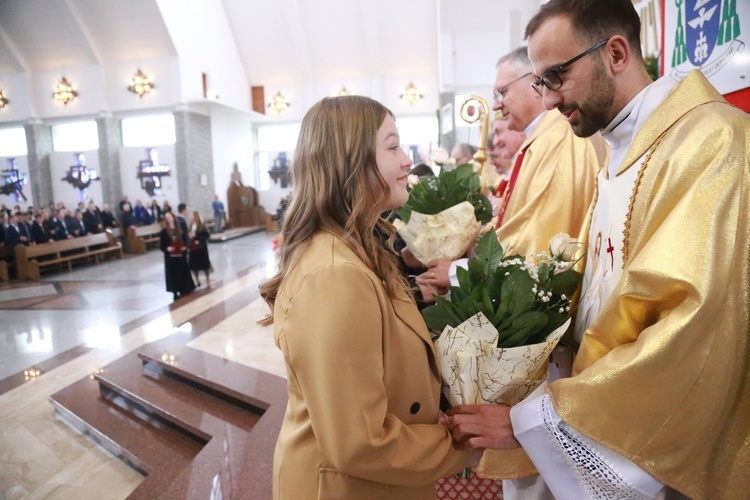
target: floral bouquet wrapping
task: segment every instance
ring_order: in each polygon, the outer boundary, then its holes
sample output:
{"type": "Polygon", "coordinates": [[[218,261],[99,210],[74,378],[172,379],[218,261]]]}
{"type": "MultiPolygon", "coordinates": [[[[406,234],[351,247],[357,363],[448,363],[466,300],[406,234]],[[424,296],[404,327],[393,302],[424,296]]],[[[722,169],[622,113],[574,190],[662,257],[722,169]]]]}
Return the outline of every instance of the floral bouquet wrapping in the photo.
{"type": "MultiPolygon", "coordinates": [[[[449,171],[442,169],[438,176],[426,176],[414,183],[408,201],[398,212],[400,220],[394,220],[394,225],[412,253],[423,264],[439,259],[455,260],[463,255],[478,235],[482,224],[492,219],[492,208],[486,196],[481,193],[481,184],[479,176],[474,170],[473,165],[468,163],[449,171]]],[[[433,161],[441,165],[449,164],[447,154],[444,158],[434,157],[433,161]]],[[[441,149],[436,153],[445,153],[441,149]]]]}
{"type": "MultiPolygon", "coordinates": [[[[547,379],[550,354],[571,323],[569,298],[576,292],[582,276],[571,268],[571,258],[578,245],[566,235],[558,235],[550,243],[550,253],[536,254],[534,262],[525,261],[519,256],[506,256],[494,232],[488,232],[480,239],[475,257],[469,260],[468,270],[457,268],[459,287],[449,287],[450,299],[436,298],[437,304],[424,309],[423,315],[428,326],[433,332],[440,332],[435,341],[438,360],[443,378],[444,393],[451,404],[499,404],[511,406],[526,398],[547,379]]],[[[535,474],[534,466],[522,450],[486,451],[477,471],[481,477],[496,479],[512,479],[535,474]]]]}

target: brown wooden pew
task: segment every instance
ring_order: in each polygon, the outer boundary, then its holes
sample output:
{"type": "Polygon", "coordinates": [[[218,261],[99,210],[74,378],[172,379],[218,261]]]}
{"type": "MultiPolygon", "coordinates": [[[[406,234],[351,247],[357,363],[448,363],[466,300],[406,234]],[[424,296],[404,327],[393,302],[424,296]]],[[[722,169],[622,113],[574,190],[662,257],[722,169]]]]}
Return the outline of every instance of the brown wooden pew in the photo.
{"type": "Polygon", "coordinates": [[[0,246],[0,281],[9,281],[9,267],[13,265],[14,252],[13,247],[5,246],[0,246]]]}
{"type": "Polygon", "coordinates": [[[53,266],[60,268],[65,263],[70,271],[74,261],[93,258],[98,265],[101,257],[111,253],[117,255],[122,259],[122,247],[109,232],[105,232],[81,237],[28,246],[19,245],[15,247],[16,262],[19,279],[26,279],[39,280],[41,269],[53,266]]]}
{"type": "Polygon", "coordinates": [[[143,226],[131,226],[127,228],[126,243],[126,252],[138,254],[145,253],[149,244],[153,244],[156,248],[159,243],[159,234],[162,228],[160,222],[143,226]]]}

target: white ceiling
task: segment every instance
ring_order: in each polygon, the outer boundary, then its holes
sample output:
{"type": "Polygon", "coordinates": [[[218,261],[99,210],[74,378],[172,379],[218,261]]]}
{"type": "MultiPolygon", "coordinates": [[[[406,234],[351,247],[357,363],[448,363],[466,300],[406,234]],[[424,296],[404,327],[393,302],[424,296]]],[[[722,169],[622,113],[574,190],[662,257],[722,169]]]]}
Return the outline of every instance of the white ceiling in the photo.
{"type": "Polygon", "coordinates": [[[221,2],[249,85],[271,86],[294,83],[345,81],[407,75],[427,75],[445,91],[475,86],[490,87],[494,78],[494,63],[500,55],[519,45],[522,27],[543,0],[0,0],[0,76],[78,66],[103,65],[109,62],[180,56],[163,17],[167,11],[159,7],[169,3],[171,12],[208,2],[221,2]]]}

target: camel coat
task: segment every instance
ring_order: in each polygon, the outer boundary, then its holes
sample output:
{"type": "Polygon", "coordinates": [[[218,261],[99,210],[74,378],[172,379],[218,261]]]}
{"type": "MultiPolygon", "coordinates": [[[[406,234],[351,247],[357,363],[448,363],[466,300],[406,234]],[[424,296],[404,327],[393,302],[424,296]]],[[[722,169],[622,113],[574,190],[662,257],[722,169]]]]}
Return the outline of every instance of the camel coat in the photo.
{"type": "Polygon", "coordinates": [[[284,354],[288,376],[289,401],[274,456],[274,499],[420,499],[435,498],[434,480],[460,471],[466,464],[468,453],[456,449],[446,428],[438,423],[440,380],[433,346],[426,327],[411,298],[390,299],[380,279],[336,236],[320,231],[313,239],[280,288],[274,307],[275,342],[284,354]]]}

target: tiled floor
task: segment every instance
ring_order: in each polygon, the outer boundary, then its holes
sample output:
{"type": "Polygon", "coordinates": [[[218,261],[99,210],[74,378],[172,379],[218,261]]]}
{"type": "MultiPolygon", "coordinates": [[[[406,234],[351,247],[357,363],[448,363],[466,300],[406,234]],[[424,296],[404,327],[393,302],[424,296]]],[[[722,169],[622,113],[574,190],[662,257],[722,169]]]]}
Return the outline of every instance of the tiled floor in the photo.
{"type": "MultiPolygon", "coordinates": [[[[156,249],[144,255],[47,275],[39,283],[17,282],[0,286],[0,499],[31,498],[125,498],[142,481],[142,476],[56,418],[47,398],[52,394],[144,344],[191,327],[190,319],[249,288],[254,289],[273,271],[275,261],[271,248],[272,236],[258,233],[209,247],[214,268],[211,289],[201,288],[192,295],[173,304],[171,294],[164,290],[162,254],[156,249]],[[34,372],[25,377],[24,370],[34,372]]],[[[191,342],[189,346],[284,377],[283,358],[273,344],[271,327],[258,327],[256,322],[263,314],[263,303],[255,293],[250,295],[246,306],[191,342]]]]}

